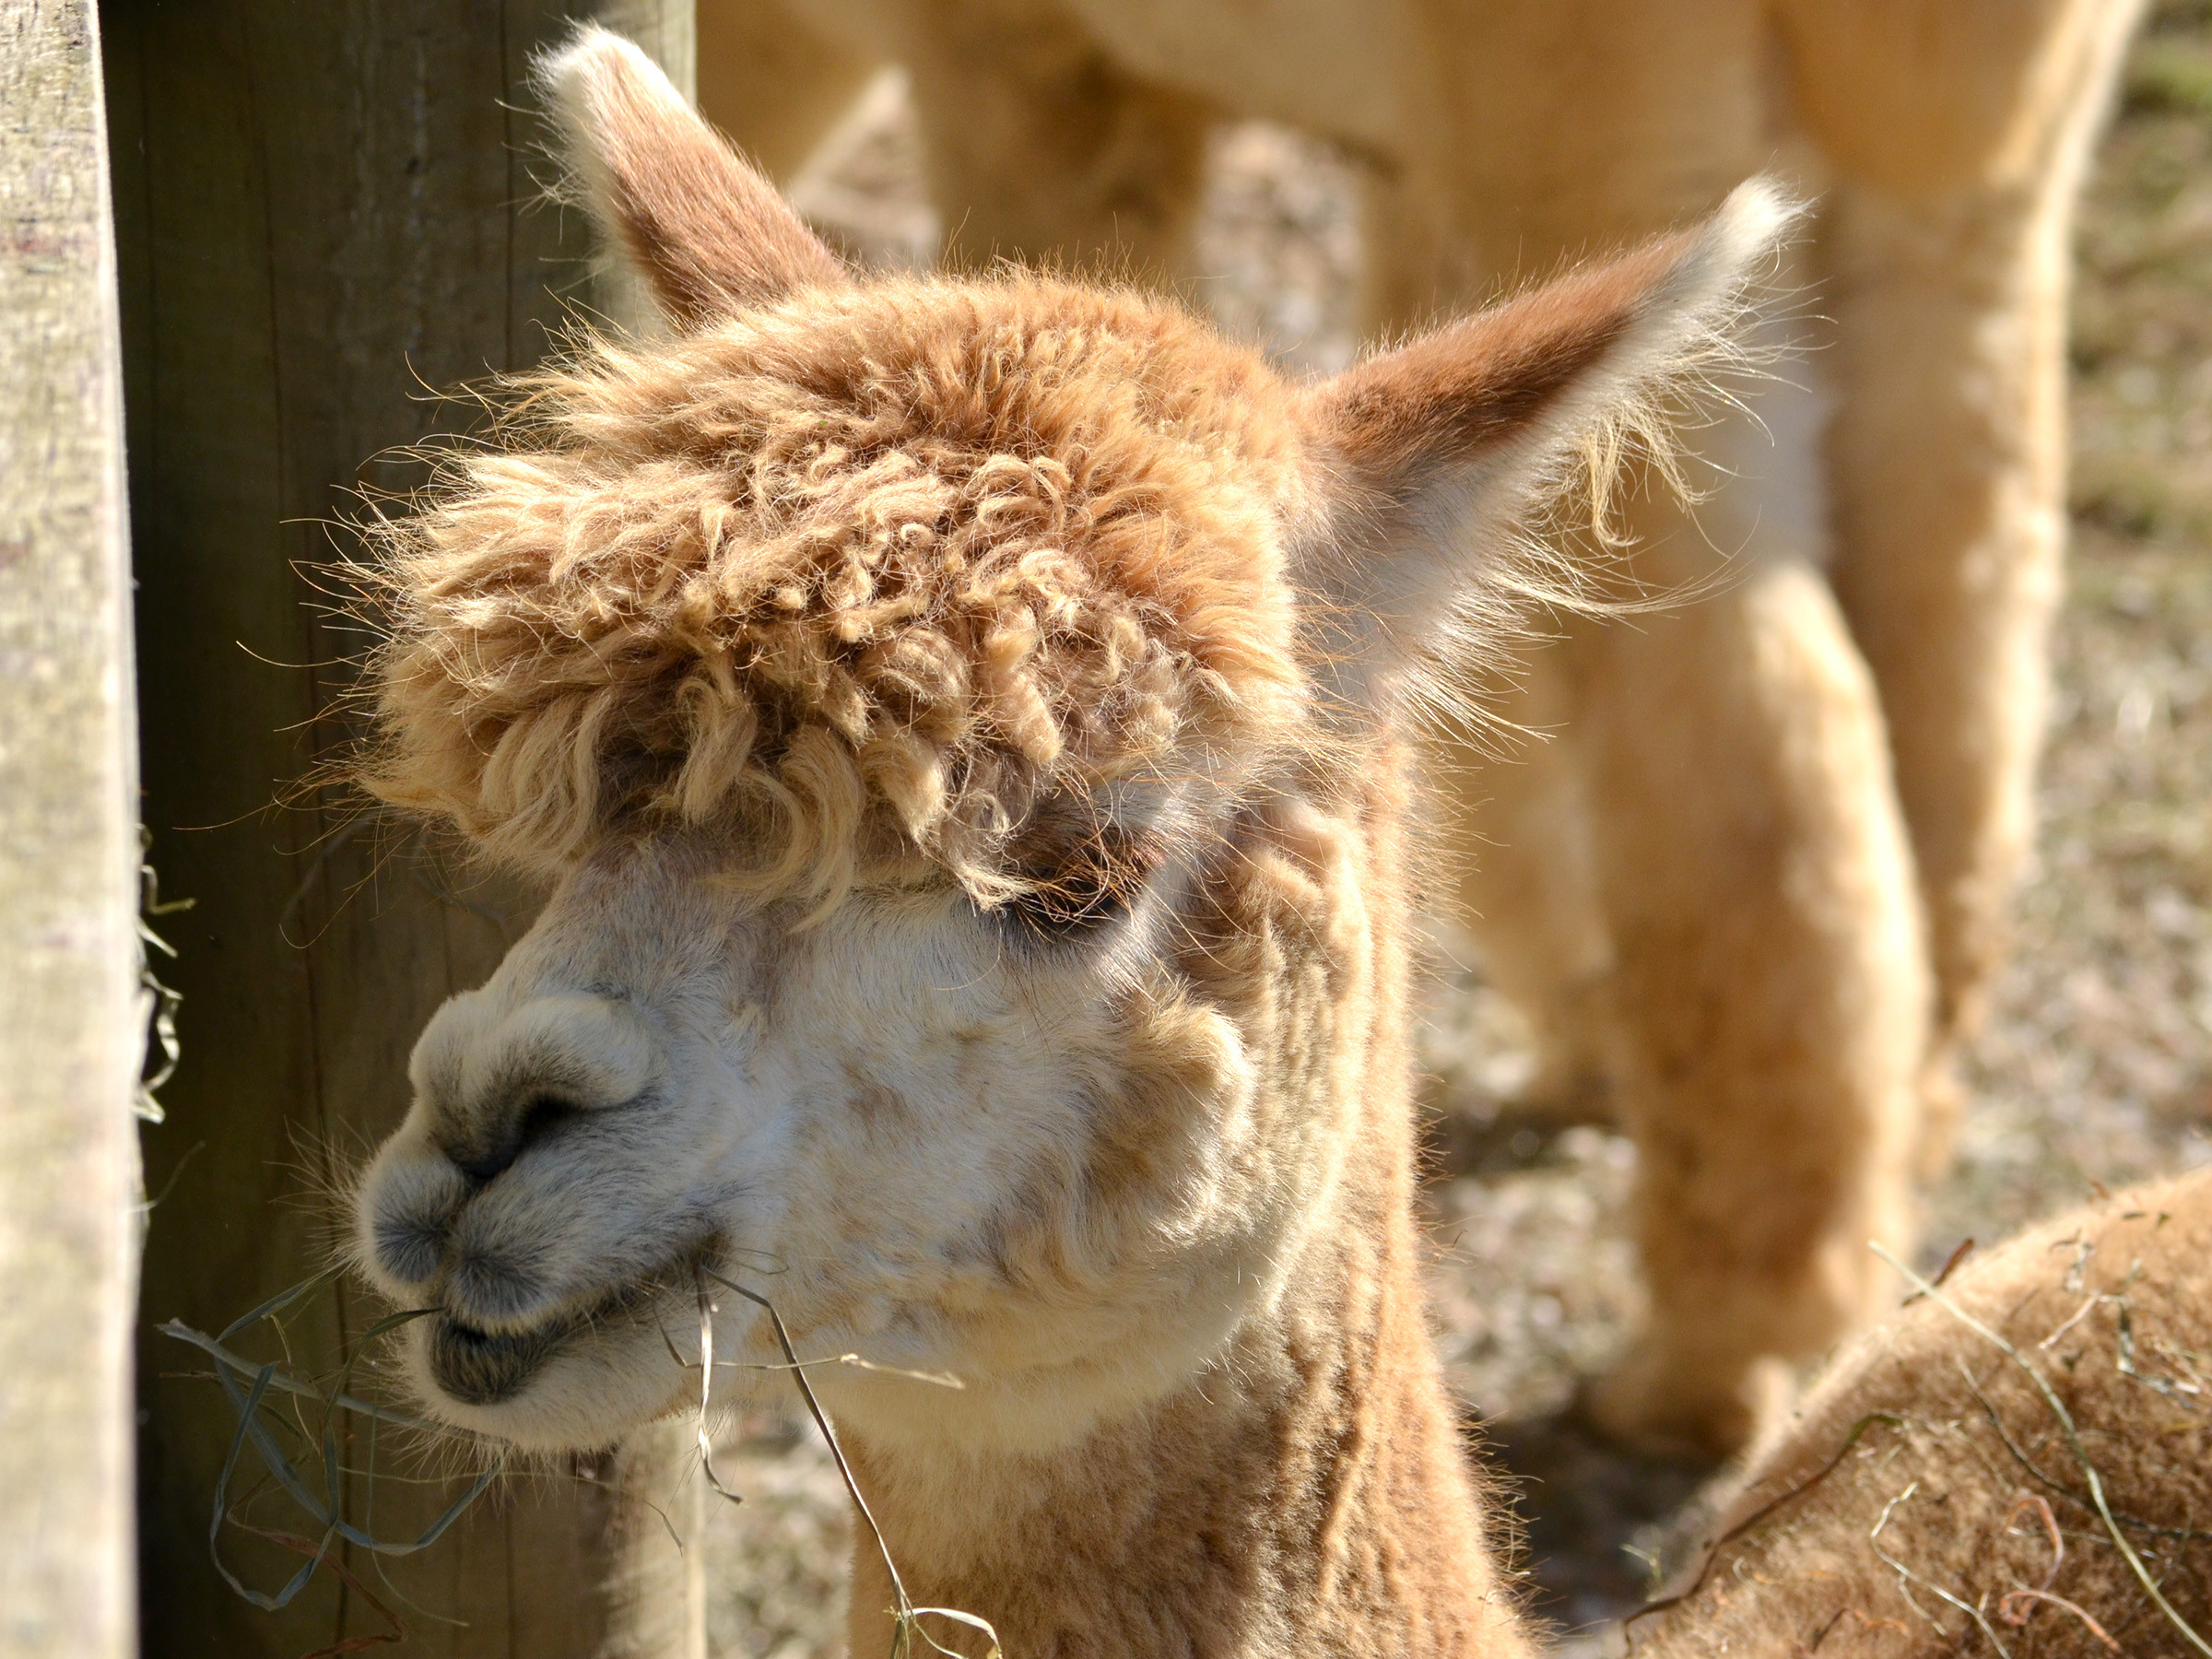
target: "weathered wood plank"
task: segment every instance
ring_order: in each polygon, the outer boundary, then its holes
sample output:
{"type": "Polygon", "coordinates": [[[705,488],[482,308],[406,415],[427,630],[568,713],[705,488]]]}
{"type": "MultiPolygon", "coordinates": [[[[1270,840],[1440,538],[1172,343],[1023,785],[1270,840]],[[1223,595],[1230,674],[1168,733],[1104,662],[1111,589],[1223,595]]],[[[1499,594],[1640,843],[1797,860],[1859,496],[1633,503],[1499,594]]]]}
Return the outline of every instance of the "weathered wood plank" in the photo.
{"type": "MultiPolygon", "coordinates": [[[[147,1653],[283,1659],[388,1627],[331,1573],[280,1615],[255,1611],[225,1587],[207,1559],[208,1508],[230,1435],[229,1408],[149,1324],[172,1316],[211,1330],[322,1265],[347,1165],[394,1126],[406,1103],[407,1049],[438,1002],[488,974],[528,903],[443,865],[411,836],[357,821],[342,800],[276,810],[271,802],[342,734],[331,711],[363,641],[317,611],[302,567],[345,551],[324,523],[354,507],[349,490],[418,483],[423,469],[393,449],[467,426],[470,412],[422,394],[533,364],[587,288],[582,224],[533,203],[547,165],[524,82],[528,56],[591,6],[521,0],[107,0],[107,28],[138,574],[146,810],[165,888],[198,901],[174,923],[184,1062],[164,1097],[171,1121],[147,1136],[149,1186],[169,1193],[150,1217],[141,1336],[142,1634],[147,1653]]],[[[638,1500],[673,1498],[674,1468],[651,1477],[519,1479],[422,1557],[378,1566],[359,1551],[340,1561],[407,1622],[412,1655],[675,1655],[698,1620],[665,1528],[638,1500]]],[[[421,1473],[387,1440],[375,1451],[374,1524],[380,1535],[413,1536],[457,1489],[391,1479],[421,1473]]],[[[333,1291],[290,1323],[289,1345],[303,1359],[333,1354],[377,1312],[333,1291]]],[[[225,1556],[248,1582],[274,1590],[298,1564],[279,1548],[231,1532],[225,1556]]],[[[627,8],[680,50],[688,4],[631,0],[627,8]]],[[[352,1475],[353,1514],[367,1512],[370,1477],[352,1475]]],[[[373,1449],[355,1433],[346,1462],[365,1470],[373,1449]]],[[[253,1511],[268,1526],[288,1524],[285,1504],[253,1511]]]]}
{"type": "Polygon", "coordinates": [[[0,0],[0,1653],[11,1659],[118,1659],[132,1650],[129,1330],[135,1273],[136,1159],[131,1109],[145,1027],[137,1005],[135,784],[114,269],[97,39],[89,0],[0,0]]]}

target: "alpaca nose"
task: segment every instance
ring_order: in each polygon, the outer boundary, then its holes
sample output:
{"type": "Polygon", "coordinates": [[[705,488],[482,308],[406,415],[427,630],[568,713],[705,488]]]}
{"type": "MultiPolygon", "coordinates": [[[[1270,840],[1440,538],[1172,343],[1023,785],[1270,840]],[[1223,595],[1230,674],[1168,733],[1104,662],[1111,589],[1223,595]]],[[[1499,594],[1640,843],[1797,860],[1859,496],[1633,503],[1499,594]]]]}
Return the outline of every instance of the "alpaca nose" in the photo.
{"type": "Polygon", "coordinates": [[[580,1107],[547,1094],[531,1097],[520,1111],[490,1132],[448,1136],[442,1148],[448,1158],[476,1187],[483,1187],[512,1165],[526,1148],[547,1139],[563,1124],[579,1114],[580,1107]]]}
{"type": "Polygon", "coordinates": [[[418,1043],[412,1067],[419,1112],[429,1144],[477,1190],[496,1181],[532,1150],[568,1135],[579,1120],[651,1100],[664,1062],[655,1031],[638,1009],[619,1000],[584,993],[564,991],[524,996],[503,1006],[479,993],[464,994],[441,1009],[418,1043]]]}

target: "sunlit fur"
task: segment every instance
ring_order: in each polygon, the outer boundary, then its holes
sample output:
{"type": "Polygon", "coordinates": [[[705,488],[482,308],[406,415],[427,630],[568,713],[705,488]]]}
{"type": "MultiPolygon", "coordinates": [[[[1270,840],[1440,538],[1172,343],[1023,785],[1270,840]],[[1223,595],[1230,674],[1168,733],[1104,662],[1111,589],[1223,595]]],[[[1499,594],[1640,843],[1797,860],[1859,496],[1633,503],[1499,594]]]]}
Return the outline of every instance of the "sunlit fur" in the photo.
{"type": "Polygon", "coordinates": [[[1530,653],[1502,714],[1551,738],[1492,766],[1493,728],[1461,723],[1431,757],[1460,878],[1430,900],[1471,928],[1488,977],[1528,1017],[1538,1052],[1528,1103],[1548,1112],[1610,1112],[1640,1147],[1634,1229],[1651,1265],[1652,1328],[1591,1402],[1616,1434],[1730,1451],[1753,1431],[1782,1359],[1807,1359],[1877,1312],[1885,1284],[1860,1244],[1911,1231],[1910,1176],[1945,1160],[1959,1097],[1950,1071],[2001,952],[2010,887],[2031,839],[2030,789],[2065,521],[2064,352],[2072,207],[2140,0],[700,0],[703,107],[744,143],[794,160],[857,75],[886,60],[907,70],[927,182],[955,267],[1010,257],[1121,269],[1197,291],[1219,274],[1197,255],[1209,135],[1236,119],[1280,122],[1334,145],[1361,194],[1361,330],[1384,336],[1712,211],[1747,173],[1774,169],[1818,202],[1787,271],[1812,292],[1800,335],[1817,347],[1691,440],[1708,489],[1693,512],[1664,488],[1622,492],[1637,577],[1701,602],[1620,627],[1569,618],[1555,647],[1530,653]]]}
{"type": "Polygon", "coordinates": [[[1942,1285],[1948,1302],[1924,1295],[1849,1349],[1751,1463],[1714,1528],[1727,1542],[1678,1586],[1688,1599],[1634,1623],[1634,1653],[1650,1659],[1835,1654],[1846,1659],[1918,1659],[2004,1648],[2017,1659],[2197,1653],[2173,1618],[2212,1641],[2212,1311],[2205,1265],[2212,1259],[2212,1171],[2112,1195],[1970,1260],[1942,1285]],[[2114,1542],[2091,1497],[2091,1470],[2107,1508],[2173,1613],[2160,1610],[2114,1542]],[[2062,1417],[1992,1337],[2006,1340],[2052,1389],[2062,1417]]]}
{"type": "Polygon", "coordinates": [[[739,823],[777,879],[841,889],[880,848],[927,853],[983,898],[1018,877],[1009,842],[1048,796],[1090,794],[1137,778],[1231,786],[1245,751],[1275,745],[1300,711],[1283,535],[1300,509],[1298,423],[1269,373],[1159,303],[1012,277],[996,284],[922,284],[804,296],[648,351],[611,347],[544,383],[504,448],[463,458],[438,507],[393,527],[394,643],[382,666],[385,746],[370,781],[389,801],[447,816],[498,855],[549,873],[569,866],[620,822],[739,823]]]}
{"type": "MultiPolygon", "coordinates": [[[[989,1618],[1011,1653],[1524,1652],[1421,1312],[1406,1019],[1405,679],[1437,637],[1524,574],[1514,526],[1571,470],[1560,459],[1641,403],[1735,311],[1791,216],[1773,189],[1748,184],[1708,224],[1306,388],[1160,303],[1013,276],[966,282],[847,280],[756,181],[714,202],[652,202],[663,147],[697,162],[666,177],[727,178],[688,112],[634,48],[589,30],[547,72],[580,150],[645,174],[594,201],[673,322],[701,294],[727,300],[657,346],[591,347],[494,445],[393,527],[363,782],[391,803],[446,817],[491,857],[551,877],[547,906],[488,984],[442,1007],[415,1050],[412,1109],[359,1187],[357,1252],[369,1278],[410,1308],[408,1372],[432,1415],[541,1451],[602,1444],[697,1397],[704,1295],[724,1402],[784,1390],[764,1321],[707,1271],[771,1297],[805,1357],[954,1375],[959,1389],[825,1363],[813,1373],[916,1599],[989,1618]]],[[[855,1652],[884,1651],[886,1588],[865,1552],[853,1598],[855,1652]]]]}

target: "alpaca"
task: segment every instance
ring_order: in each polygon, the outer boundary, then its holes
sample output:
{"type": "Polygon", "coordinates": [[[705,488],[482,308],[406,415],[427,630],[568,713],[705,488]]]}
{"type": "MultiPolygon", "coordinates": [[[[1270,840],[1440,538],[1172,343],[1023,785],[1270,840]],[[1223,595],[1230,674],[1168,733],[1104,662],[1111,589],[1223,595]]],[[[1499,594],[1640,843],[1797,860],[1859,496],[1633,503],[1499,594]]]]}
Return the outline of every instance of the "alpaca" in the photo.
{"type": "MultiPolygon", "coordinates": [[[[626,41],[587,28],[544,71],[592,207],[669,324],[663,341],[596,344],[535,385],[499,444],[466,452],[419,512],[391,522],[364,785],[551,885],[547,906],[488,982],[440,1010],[412,1056],[413,1104],[356,1194],[359,1265],[394,1301],[437,1312],[406,1326],[409,1376],[437,1418],[539,1452],[602,1446],[697,1400],[701,1365],[724,1404],[782,1386],[780,1330],[707,1276],[761,1288],[807,1359],[855,1353],[880,1368],[811,1371],[887,1545],[919,1599],[987,1618],[1009,1654],[1531,1653],[1421,1319],[1406,1029],[1406,702],[1439,630],[1491,653],[1514,597],[1566,581],[1516,528],[1571,477],[1577,445],[1630,429],[1677,377],[1710,363],[1792,215],[1772,186],[1746,184],[1711,219],[1371,359],[1326,383],[1300,387],[1162,301],[1026,276],[857,283],[626,41]]],[[[893,1652],[887,1568],[856,1558],[852,1653],[893,1652]]],[[[945,1622],[947,1652],[982,1652],[981,1632],[945,1622]]]]}
{"type": "MultiPolygon", "coordinates": [[[[659,343],[601,343],[535,387],[500,444],[458,455],[446,487],[391,535],[367,787],[552,886],[545,909],[490,980],[440,1009],[413,1053],[411,1110],[365,1173],[356,1202],[359,1261],[382,1294],[439,1313],[406,1326],[408,1374],[433,1415],[530,1449],[602,1445],[696,1397],[701,1268],[767,1291],[803,1351],[959,1378],[958,1392],[852,1368],[813,1373],[886,1537],[917,1597],[988,1617],[1011,1653],[1333,1651],[1507,1655],[1527,1652],[1422,1321],[1406,1021],[1404,699],[1423,651],[1447,628],[1484,653],[1512,595],[1559,582],[1515,530],[1580,451],[1711,356],[1791,215],[1772,187],[1747,184],[1711,220],[1303,387],[1161,300],[1024,276],[856,283],[632,47],[588,30],[546,73],[585,192],[669,324],[659,343]]],[[[712,1354],[771,1366],[780,1356],[750,1303],[719,1299],[712,1354]]],[[[857,1561],[852,1651],[887,1652],[883,1567],[857,1561]]],[[[716,1396],[777,1384],[773,1372],[726,1371],[716,1396]]]]}
{"type": "Polygon", "coordinates": [[[1956,1106],[1950,1056],[1971,1030],[2025,845],[2064,517],[2063,358],[2070,210],[2137,0],[1389,0],[1353,7],[1320,0],[700,0],[702,109],[783,166],[874,61],[905,65],[955,265],[998,255],[1122,261],[1171,283],[1188,282],[1206,133],[1222,119],[1265,117],[1335,140],[1359,163],[1367,195],[1366,324],[1387,335],[1594,247],[1619,245],[1709,210],[1743,176],[1778,165],[1823,199],[1813,238],[1791,255],[1833,328],[1747,411],[1694,436],[1721,482],[1692,519],[1666,490],[1630,501],[1642,582],[1716,589],[1701,603],[1632,629],[1569,618],[1558,646],[1533,653],[1509,715],[1559,735],[1511,765],[1483,765],[1448,740],[1431,768],[1460,800],[1441,827],[1458,841],[1459,901],[1494,982],[1527,1014],[1542,1056],[1531,1104],[1612,1110],[1639,1144],[1638,1229],[1654,1307],[1649,1337],[1591,1404],[1618,1434],[1729,1452],[1753,1432],[1781,1358],[1808,1357],[1873,1314],[1885,1281],[1860,1241],[1906,1226],[1912,1173],[1940,1167],[1956,1106]]]}
{"type": "Polygon", "coordinates": [[[1944,1282],[1941,1299],[1922,1296],[1837,1362],[1721,1515],[1723,1544],[1682,1598],[1631,1622],[1632,1652],[1651,1659],[1699,1659],[1712,1653],[1925,1656],[2001,1651],[1979,1644],[1977,1622],[2014,1655],[2212,1654],[2212,1170],[2117,1195],[2035,1229],[1944,1282]],[[2041,1372],[2070,1421],[2114,1524],[2108,1527],[2059,1417],[2023,1369],[1964,1324],[1971,1317],[2009,1343],[2041,1372]],[[2136,1552],[2175,1615],[2158,1607],[2113,1537],[2136,1552]]]}

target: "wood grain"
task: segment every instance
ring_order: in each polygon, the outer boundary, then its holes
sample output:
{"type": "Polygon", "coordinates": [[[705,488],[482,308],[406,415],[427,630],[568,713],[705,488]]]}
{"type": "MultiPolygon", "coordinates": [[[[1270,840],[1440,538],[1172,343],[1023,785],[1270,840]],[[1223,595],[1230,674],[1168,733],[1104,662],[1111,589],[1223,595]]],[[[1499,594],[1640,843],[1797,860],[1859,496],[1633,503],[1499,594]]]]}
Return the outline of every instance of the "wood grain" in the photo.
{"type": "Polygon", "coordinates": [[[145,1024],[137,1005],[135,811],[117,322],[97,37],[88,0],[0,0],[0,1655],[107,1659],[130,1652],[132,1618],[128,1335],[135,1273],[136,1164],[131,1110],[145,1024]]]}
{"type": "MultiPolygon", "coordinates": [[[[105,6],[137,570],[146,814],[165,889],[197,900],[172,926],[184,1061],[164,1096],[170,1121],[146,1135],[149,1187],[166,1194],[149,1218],[140,1340],[143,1640],[147,1654],[290,1659],[391,1628],[332,1571],[280,1614],[254,1610],[222,1583],[208,1558],[209,1507],[230,1434],[229,1409],[181,1347],[150,1333],[169,1317],[211,1331],[326,1261],[346,1171],[405,1112],[407,1050],[440,1001],[484,978],[528,916],[529,895],[506,892],[340,797],[274,804],[347,734],[336,708],[364,640],[323,610],[312,569],[359,550],[335,522],[361,510],[358,491],[406,489],[425,476],[405,447],[471,427],[476,410],[429,394],[535,363],[591,294],[582,222],[535,200],[549,168],[525,83],[529,57],[592,7],[536,0],[112,0],[105,6]]],[[[653,1505],[684,1527],[678,1464],[642,1445],[622,1457],[511,1479],[432,1550],[385,1564],[351,1550],[339,1562],[406,1623],[408,1656],[671,1655],[699,1651],[699,1590],[653,1505]]],[[[458,1491],[432,1458],[356,1431],[346,1447],[349,1512],[383,1537],[412,1537],[458,1491]]],[[[303,1365],[333,1356],[380,1311],[334,1290],[292,1321],[284,1339],[303,1365]]],[[[279,1548],[230,1530],[224,1557],[249,1583],[274,1590],[298,1564],[279,1548]]],[[[685,0],[628,0],[625,20],[671,53],[687,50],[685,0]]],[[[302,1527],[298,1511],[266,1499],[245,1512],[266,1526],[302,1527]]],[[[249,1338],[259,1356],[283,1351],[265,1329],[249,1338]]]]}

